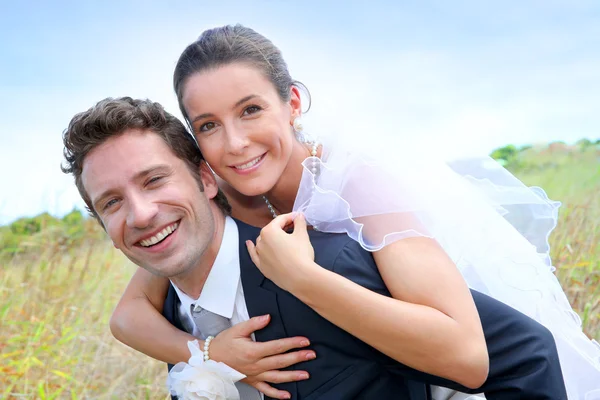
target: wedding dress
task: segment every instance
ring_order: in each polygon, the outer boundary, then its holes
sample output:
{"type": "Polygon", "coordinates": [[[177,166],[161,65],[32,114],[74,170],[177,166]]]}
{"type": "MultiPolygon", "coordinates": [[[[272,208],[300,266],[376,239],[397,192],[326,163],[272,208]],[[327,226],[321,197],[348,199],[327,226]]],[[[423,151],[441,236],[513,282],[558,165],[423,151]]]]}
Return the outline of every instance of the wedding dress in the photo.
{"type": "Polygon", "coordinates": [[[309,157],[303,162],[304,170],[293,211],[304,213],[309,224],[324,232],[345,232],[369,251],[376,251],[397,240],[418,236],[435,238],[456,264],[470,287],[505,303],[543,324],[553,333],[557,346],[569,399],[600,399],[600,346],[583,333],[579,316],[574,312],[555,275],[550,256],[548,239],[558,220],[559,202],[550,200],[540,187],[528,187],[494,160],[488,157],[445,160],[430,155],[427,149],[388,147],[382,140],[381,146],[370,152],[348,144],[329,146],[325,143],[321,158],[309,157]]]}

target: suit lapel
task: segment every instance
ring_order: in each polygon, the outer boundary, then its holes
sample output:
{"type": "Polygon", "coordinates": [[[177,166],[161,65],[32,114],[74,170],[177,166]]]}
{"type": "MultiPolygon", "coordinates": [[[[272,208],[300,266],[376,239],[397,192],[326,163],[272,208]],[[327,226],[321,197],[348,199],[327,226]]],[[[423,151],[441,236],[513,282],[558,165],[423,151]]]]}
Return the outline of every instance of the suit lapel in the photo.
{"type": "Polygon", "coordinates": [[[170,283],[166,299],[163,308],[163,314],[167,320],[168,320],[177,328],[183,331],[188,332],[183,325],[179,315],[179,309],[180,301],[176,292],[171,283],[170,283]]]}
{"type": "Polygon", "coordinates": [[[263,329],[255,333],[256,337],[258,341],[267,341],[282,338],[287,336],[279,310],[278,303],[278,296],[277,292],[265,289],[263,285],[266,279],[259,269],[255,266],[250,257],[246,247],[245,241],[250,240],[254,241],[260,232],[258,228],[251,227],[236,220],[238,224],[239,236],[240,236],[239,245],[241,277],[246,303],[250,317],[258,316],[268,314],[271,316],[271,322],[263,329]]]}
{"type": "MultiPolygon", "coordinates": [[[[239,251],[241,278],[245,300],[250,318],[258,316],[269,314],[271,318],[270,322],[265,328],[255,332],[256,341],[264,342],[288,337],[281,315],[279,308],[278,297],[278,292],[266,289],[262,286],[267,280],[257,267],[255,266],[250,257],[245,244],[246,240],[251,240],[254,242],[260,231],[260,229],[247,225],[235,219],[238,226],[239,238],[239,251]]],[[[287,390],[291,395],[291,399],[297,399],[297,387],[296,382],[277,384],[277,387],[281,390],[287,390]]]]}
{"type": "MultiPolygon", "coordinates": [[[[167,296],[165,302],[163,306],[163,314],[166,319],[173,325],[177,328],[183,331],[187,331],[184,328],[180,318],[178,310],[180,302],[176,292],[171,283],[170,282],[167,296]]],[[[169,363],[168,364],[168,372],[172,369],[174,365],[169,363]]],[[[173,395],[172,398],[176,398],[173,395]]]]}

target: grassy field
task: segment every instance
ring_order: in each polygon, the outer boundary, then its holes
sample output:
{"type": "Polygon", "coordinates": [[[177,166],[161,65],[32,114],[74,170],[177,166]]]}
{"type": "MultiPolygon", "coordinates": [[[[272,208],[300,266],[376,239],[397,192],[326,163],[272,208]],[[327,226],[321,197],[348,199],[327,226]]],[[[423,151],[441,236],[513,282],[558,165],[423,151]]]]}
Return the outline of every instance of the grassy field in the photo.
{"type": "Polygon", "coordinates": [[[80,248],[67,252],[52,245],[35,257],[17,260],[3,268],[0,280],[1,297],[0,304],[0,317],[2,328],[0,332],[0,398],[79,399],[87,398],[154,399],[166,398],[165,381],[166,366],[119,344],[109,332],[108,323],[111,312],[134,269],[133,265],[105,241],[91,241],[80,248]]]}
{"type": "Polygon", "coordinates": [[[557,150],[536,151],[532,149],[521,155],[521,167],[514,171],[527,185],[544,187],[551,199],[559,200],[563,203],[559,215],[559,224],[550,238],[553,262],[557,269],[557,274],[574,308],[582,319],[584,330],[590,337],[600,340],[600,150],[590,148],[586,152],[557,150]]]}
{"type": "MultiPolygon", "coordinates": [[[[113,339],[108,330],[109,317],[134,267],[105,240],[89,239],[70,247],[53,239],[53,235],[46,235],[45,239],[31,242],[30,250],[4,262],[0,269],[0,399],[37,398],[44,399],[73,398],[165,399],[165,366],[123,346],[113,339]]],[[[600,154],[597,150],[583,152],[560,149],[556,151],[531,149],[522,153],[512,168],[527,184],[544,187],[552,198],[563,202],[559,226],[552,236],[553,256],[558,275],[575,309],[583,319],[585,331],[600,340],[600,154]]]]}

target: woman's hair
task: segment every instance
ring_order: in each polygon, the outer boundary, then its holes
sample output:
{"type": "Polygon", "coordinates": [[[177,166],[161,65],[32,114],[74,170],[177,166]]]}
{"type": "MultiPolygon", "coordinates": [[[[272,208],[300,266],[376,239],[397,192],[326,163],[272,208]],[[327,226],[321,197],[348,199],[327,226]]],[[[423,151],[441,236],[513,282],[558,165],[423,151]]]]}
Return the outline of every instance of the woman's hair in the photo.
{"type": "Polygon", "coordinates": [[[173,80],[174,87],[182,114],[186,120],[190,124],[189,118],[182,103],[183,90],[186,80],[193,74],[207,70],[216,68],[234,63],[242,63],[250,65],[261,71],[274,86],[281,100],[285,102],[290,101],[290,87],[295,86],[300,87],[308,91],[302,83],[292,80],[286,63],[283,58],[280,50],[268,39],[250,28],[238,24],[215,28],[204,31],[198,39],[187,47],[180,57],[175,68],[173,80]]]}

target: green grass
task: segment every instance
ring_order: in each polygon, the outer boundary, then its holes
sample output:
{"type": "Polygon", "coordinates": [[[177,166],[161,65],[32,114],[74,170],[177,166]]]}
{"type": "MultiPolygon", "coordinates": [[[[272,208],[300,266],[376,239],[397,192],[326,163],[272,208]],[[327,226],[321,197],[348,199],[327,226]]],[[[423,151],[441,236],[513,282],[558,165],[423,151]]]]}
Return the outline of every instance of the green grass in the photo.
{"type": "MultiPolygon", "coordinates": [[[[28,247],[9,261],[4,260],[0,272],[0,398],[78,399],[83,398],[166,399],[165,366],[122,345],[112,338],[108,328],[108,318],[135,268],[105,240],[97,239],[102,232],[88,228],[87,239],[73,243],[58,238],[65,238],[58,230],[27,239],[28,247]]],[[[528,184],[543,187],[552,198],[563,202],[559,225],[551,237],[552,254],[559,278],[575,309],[582,318],[585,332],[600,340],[600,154],[595,150],[582,153],[539,151],[531,149],[521,153],[509,167],[528,184]]]]}

